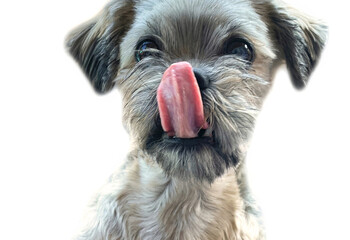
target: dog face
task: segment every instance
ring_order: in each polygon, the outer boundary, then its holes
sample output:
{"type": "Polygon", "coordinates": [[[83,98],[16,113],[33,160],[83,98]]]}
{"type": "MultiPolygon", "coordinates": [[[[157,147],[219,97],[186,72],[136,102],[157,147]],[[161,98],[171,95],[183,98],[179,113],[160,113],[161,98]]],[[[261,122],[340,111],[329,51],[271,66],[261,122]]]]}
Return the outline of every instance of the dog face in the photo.
{"type": "Polygon", "coordinates": [[[294,85],[298,88],[304,87],[316,63],[325,40],[325,27],[297,13],[278,2],[270,0],[253,1],[247,0],[172,0],[165,1],[147,0],[141,1],[123,0],[114,0],[98,16],[75,31],[68,37],[68,48],[87,75],[97,92],[104,93],[116,85],[123,95],[123,121],[136,146],[162,167],[166,174],[180,178],[212,181],[223,174],[227,168],[234,167],[244,158],[249,137],[253,129],[256,117],[261,107],[262,101],[270,88],[274,71],[279,62],[285,60],[294,85]],[[178,109],[182,105],[190,106],[190,110],[178,109]],[[188,125],[190,130],[183,131],[188,125]]]}

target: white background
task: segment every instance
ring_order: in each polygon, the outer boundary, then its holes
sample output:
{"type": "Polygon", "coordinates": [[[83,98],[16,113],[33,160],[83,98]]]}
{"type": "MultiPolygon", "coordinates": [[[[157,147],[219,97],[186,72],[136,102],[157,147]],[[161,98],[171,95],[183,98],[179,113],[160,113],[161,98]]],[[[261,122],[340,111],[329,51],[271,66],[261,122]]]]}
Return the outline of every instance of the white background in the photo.
{"type": "MultiPolygon", "coordinates": [[[[106,1],[90,0],[74,0],[46,1],[34,0],[30,1],[1,1],[0,7],[0,239],[10,240],[15,239],[56,240],[71,239],[78,227],[89,199],[118,165],[128,149],[128,138],[121,125],[120,97],[116,91],[104,96],[96,95],[77,65],[65,51],[63,42],[66,35],[71,29],[96,14],[104,5],[106,1]]],[[[306,90],[298,91],[293,89],[285,69],[281,68],[276,77],[274,86],[266,101],[258,122],[248,158],[250,181],[264,212],[269,240],[297,240],[350,239],[349,225],[350,207],[349,185],[350,181],[349,126],[350,83],[349,70],[349,29],[348,22],[349,8],[344,1],[289,0],[290,4],[312,15],[323,19],[330,27],[329,42],[306,90]]]]}

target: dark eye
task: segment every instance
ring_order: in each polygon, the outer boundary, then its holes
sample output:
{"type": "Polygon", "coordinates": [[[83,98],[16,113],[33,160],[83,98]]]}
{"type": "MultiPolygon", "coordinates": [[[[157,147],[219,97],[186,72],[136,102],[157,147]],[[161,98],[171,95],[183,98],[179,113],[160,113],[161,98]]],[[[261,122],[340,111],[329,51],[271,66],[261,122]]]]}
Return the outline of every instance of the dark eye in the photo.
{"type": "Polygon", "coordinates": [[[225,54],[231,54],[238,58],[243,60],[245,61],[252,62],[254,57],[253,49],[251,45],[245,40],[240,38],[236,38],[229,40],[226,45],[225,54]]]}
{"type": "Polygon", "coordinates": [[[142,40],[137,46],[135,54],[135,58],[137,62],[141,61],[143,59],[148,56],[155,54],[159,48],[157,44],[152,40],[142,40]]]}

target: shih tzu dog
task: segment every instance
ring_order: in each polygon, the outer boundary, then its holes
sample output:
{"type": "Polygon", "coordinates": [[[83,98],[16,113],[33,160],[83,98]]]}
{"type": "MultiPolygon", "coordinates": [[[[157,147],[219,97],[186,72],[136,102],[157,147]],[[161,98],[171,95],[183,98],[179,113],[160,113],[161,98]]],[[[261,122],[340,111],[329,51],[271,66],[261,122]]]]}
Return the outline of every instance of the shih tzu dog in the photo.
{"type": "Polygon", "coordinates": [[[270,88],[275,70],[279,64],[285,62],[294,86],[300,89],[304,87],[319,58],[325,42],[327,28],[323,25],[275,0],[112,0],[97,16],[72,32],[67,38],[67,48],[86,74],[97,92],[106,93],[115,86],[123,95],[123,122],[132,139],[133,149],[125,160],[124,167],[114,174],[93,201],[86,227],[76,239],[83,240],[166,240],[260,240],[265,238],[259,210],[249,191],[246,180],[244,163],[248,142],[264,98],[270,88]]]}

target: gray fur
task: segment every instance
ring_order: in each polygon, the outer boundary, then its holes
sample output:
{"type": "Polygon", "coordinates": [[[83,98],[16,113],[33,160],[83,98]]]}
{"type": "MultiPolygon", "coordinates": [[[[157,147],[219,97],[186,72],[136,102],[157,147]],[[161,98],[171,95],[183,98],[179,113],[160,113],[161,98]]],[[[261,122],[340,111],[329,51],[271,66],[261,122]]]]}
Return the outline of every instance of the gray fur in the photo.
{"type": "Polygon", "coordinates": [[[123,122],[131,137],[135,149],[130,153],[123,169],[112,177],[93,202],[87,226],[77,239],[83,240],[148,239],[179,239],[184,240],[205,239],[256,240],[265,238],[259,210],[249,191],[245,178],[244,161],[250,136],[263,101],[271,85],[273,73],[278,62],[285,60],[295,86],[300,88],[305,85],[318,59],[325,40],[325,27],[287,7],[278,1],[266,0],[251,1],[247,0],[114,0],[95,18],[72,33],[68,38],[68,48],[85,72],[98,92],[104,93],[116,85],[123,95],[123,122]],[[156,93],[163,74],[171,64],[180,61],[188,61],[192,66],[205,72],[210,80],[209,87],[202,91],[204,110],[214,134],[209,143],[188,143],[168,138],[161,128],[156,93]],[[246,38],[254,46],[255,58],[251,64],[222,53],[225,45],[232,36],[246,38]],[[137,42],[148,36],[156,37],[161,44],[161,50],[137,63],[134,58],[137,42]]]}

